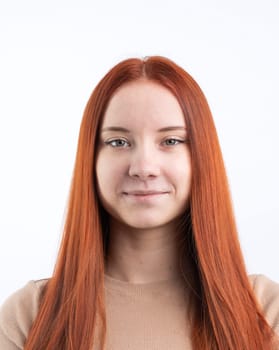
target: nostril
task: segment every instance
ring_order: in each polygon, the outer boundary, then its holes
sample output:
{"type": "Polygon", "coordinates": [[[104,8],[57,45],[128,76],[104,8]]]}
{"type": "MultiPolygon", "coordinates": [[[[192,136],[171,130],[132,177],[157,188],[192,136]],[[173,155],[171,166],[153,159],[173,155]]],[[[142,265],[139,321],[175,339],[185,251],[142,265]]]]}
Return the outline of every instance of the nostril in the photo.
{"type": "Polygon", "coordinates": [[[150,162],[147,164],[146,162],[145,164],[141,163],[131,164],[130,168],[129,169],[129,176],[134,177],[132,178],[142,179],[153,178],[159,175],[160,174],[160,170],[158,166],[154,162],[150,162]]]}

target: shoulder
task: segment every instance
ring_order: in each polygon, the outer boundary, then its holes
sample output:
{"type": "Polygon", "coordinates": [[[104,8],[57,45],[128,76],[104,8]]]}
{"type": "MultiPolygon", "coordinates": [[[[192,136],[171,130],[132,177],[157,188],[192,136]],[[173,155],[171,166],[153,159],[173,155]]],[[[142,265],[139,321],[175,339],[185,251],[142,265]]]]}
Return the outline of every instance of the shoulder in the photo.
{"type": "Polygon", "coordinates": [[[279,283],[275,282],[264,275],[260,274],[258,275],[250,275],[249,278],[251,282],[254,293],[257,299],[268,322],[275,332],[279,334],[279,283]]]}
{"type": "Polygon", "coordinates": [[[0,348],[2,349],[4,344],[8,344],[10,345],[5,345],[7,349],[22,349],[30,329],[39,309],[40,298],[43,290],[48,280],[49,279],[41,279],[43,280],[30,281],[23,287],[15,292],[10,296],[8,298],[0,308],[0,348]]]}

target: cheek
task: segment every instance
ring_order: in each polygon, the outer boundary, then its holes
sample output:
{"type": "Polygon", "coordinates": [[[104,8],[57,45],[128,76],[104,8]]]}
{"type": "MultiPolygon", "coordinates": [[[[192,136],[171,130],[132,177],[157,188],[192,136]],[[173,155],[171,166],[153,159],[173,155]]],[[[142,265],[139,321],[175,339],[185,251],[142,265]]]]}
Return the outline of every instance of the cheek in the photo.
{"type": "Polygon", "coordinates": [[[170,170],[172,172],[173,176],[180,179],[181,180],[183,179],[185,183],[185,180],[191,178],[192,167],[191,164],[191,160],[189,152],[187,152],[179,155],[171,165],[170,170]]]}
{"type": "Polygon", "coordinates": [[[109,173],[110,171],[107,166],[107,163],[102,155],[98,155],[97,157],[96,164],[96,176],[97,188],[98,194],[101,200],[101,202],[105,196],[106,198],[106,192],[108,187],[110,183],[108,180],[109,173]]]}
{"type": "Polygon", "coordinates": [[[192,172],[190,159],[187,156],[187,160],[185,163],[185,159],[181,160],[182,161],[174,162],[176,163],[171,165],[173,166],[169,169],[171,178],[172,178],[177,191],[184,194],[188,195],[189,192],[191,187],[192,172]]]}
{"type": "Polygon", "coordinates": [[[173,170],[173,178],[174,178],[177,185],[177,186],[182,187],[189,187],[191,183],[191,172],[189,168],[185,168],[185,167],[182,169],[177,169],[177,171],[175,174],[173,170]]]}
{"type": "Polygon", "coordinates": [[[100,154],[97,159],[96,164],[96,171],[97,185],[99,193],[102,197],[112,196],[115,191],[119,185],[121,180],[123,171],[123,167],[120,161],[115,159],[116,158],[112,159],[106,155],[100,154]]]}

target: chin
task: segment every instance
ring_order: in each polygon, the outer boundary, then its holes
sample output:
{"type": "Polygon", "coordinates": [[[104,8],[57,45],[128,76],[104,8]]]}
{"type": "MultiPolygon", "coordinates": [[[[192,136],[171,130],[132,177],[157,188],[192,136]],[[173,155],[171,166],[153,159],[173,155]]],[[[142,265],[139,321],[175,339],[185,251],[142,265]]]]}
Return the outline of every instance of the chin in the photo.
{"type": "Polygon", "coordinates": [[[134,229],[146,230],[150,230],[167,226],[170,223],[168,222],[156,220],[155,222],[154,218],[151,220],[142,219],[138,218],[137,220],[131,220],[124,222],[125,225],[134,229]]]}

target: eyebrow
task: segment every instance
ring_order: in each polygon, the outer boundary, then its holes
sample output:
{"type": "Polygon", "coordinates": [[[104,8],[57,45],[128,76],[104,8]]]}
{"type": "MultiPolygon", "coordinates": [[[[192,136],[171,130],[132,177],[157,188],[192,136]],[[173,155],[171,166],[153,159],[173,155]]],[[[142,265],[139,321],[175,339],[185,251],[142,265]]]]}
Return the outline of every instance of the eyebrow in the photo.
{"type": "MultiPolygon", "coordinates": [[[[132,132],[128,129],[122,127],[112,126],[110,127],[106,127],[101,130],[101,132],[111,131],[115,131],[127,133],[131,133],[132,132]]],[[[166,127],[158,129],[158,132],[164,132],[168,131],[181,130],[186,131],[186,127],[182,126],[170,126],[166,127]]]]}

